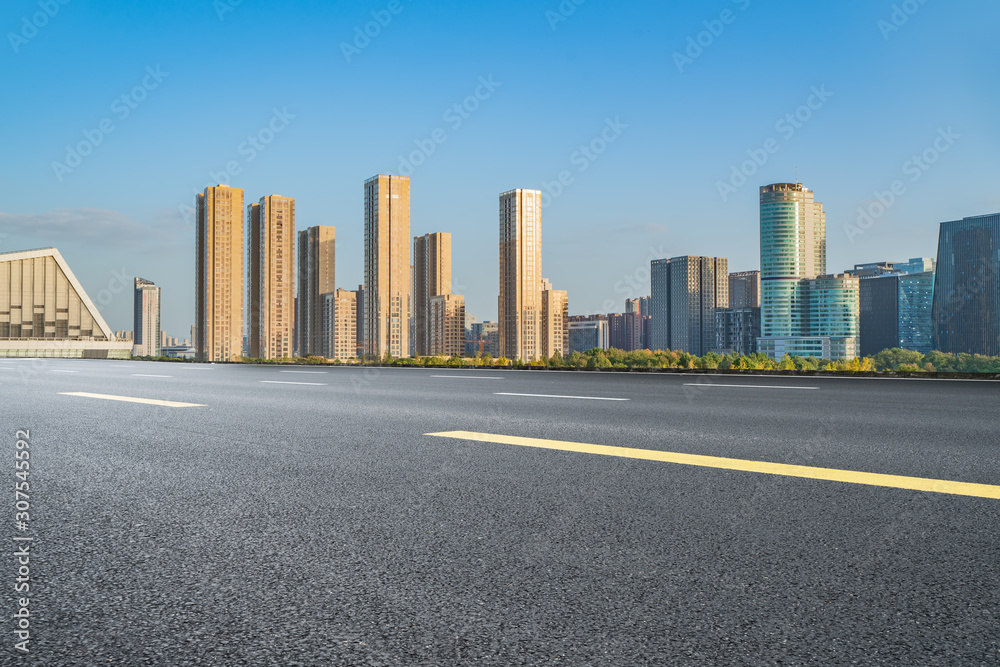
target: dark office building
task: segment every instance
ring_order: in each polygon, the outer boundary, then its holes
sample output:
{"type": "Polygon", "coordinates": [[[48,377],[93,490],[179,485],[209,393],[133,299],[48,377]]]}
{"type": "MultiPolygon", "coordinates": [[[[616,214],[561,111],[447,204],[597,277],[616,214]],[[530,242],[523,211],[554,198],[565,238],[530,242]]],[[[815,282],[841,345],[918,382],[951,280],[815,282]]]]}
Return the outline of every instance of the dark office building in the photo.
{"type": "Polygon", "coordinates": [[[871,357],[883,350],[899,347],[899,315],[898,300],[900,275],[886,275],[881,277],[871,277],[860,280],[860,354],[864,357],[871,357]]]}
{"type": "Polygon", "coordinates": [[[757,307],[736,307],[716,309],[716,351],[725,354],[731,352],[741,355],[749,355],[756,352],[757,340],[761,335],[761,309],[757,307]]]}
{"type": "Polygon", "coordinates": [[[936,347],[939,351],[953,353],[967,353],[1000,356],[1000,213],[942,223],[940,231],[933,313],[936,347]]]}

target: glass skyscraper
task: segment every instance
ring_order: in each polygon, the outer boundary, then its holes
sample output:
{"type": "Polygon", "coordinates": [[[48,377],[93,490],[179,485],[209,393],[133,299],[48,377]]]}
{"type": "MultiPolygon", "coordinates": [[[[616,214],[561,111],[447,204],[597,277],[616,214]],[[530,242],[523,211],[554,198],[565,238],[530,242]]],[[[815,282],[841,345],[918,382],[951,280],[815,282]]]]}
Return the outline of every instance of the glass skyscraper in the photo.
{"type": "Polygon", "coordinates": [[[858,278],[846,275],[826,275],[826,216],[821,203],[815,202],[813,193],[799,183],[780,183],[761,187],[760,195],[762,335],[758,342],[758,351],[779,359],[786,354],[833,359],[849,359],[858,356],[859,328],[858,278]]]}
{"type": "Polygon", "coordinates": [[[936,348],[941,352],[982,354],[993,356],[1000,355],[1000,213],[942,223],[940,231],[933,313],[936,348]]]}

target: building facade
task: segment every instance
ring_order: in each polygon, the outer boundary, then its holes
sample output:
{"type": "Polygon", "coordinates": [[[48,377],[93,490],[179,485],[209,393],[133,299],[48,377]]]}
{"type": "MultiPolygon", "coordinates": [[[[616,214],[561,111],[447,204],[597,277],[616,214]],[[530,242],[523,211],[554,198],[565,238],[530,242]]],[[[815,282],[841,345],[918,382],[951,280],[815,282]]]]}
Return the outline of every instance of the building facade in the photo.
{"type": "Polygon", "coordinates": [[[607,319],[596,319],[592,320],[569,321],[569,339],[570,355],[574,352],[584,353],[595,348],[606,350],[610,348],[608,325],[607,319]]]}
{"type": "Polygon", "coordinates": [[[430,299],[434,296],[451,294],[452,285],[451,272],[451,233],[435,233],[413,238],[413,293],[414,351],[417,356],[429,355],[431,350],[430,299]]]}
{"type": "Polygon", "coordinates": [[[281,359],[294,357],[295,287],[295,198],[270,195],[262,198],[258,203],[250,204],[247,209],[250,234],[248,253],[249,268],[249,357],[263,359],[281,359]]]}
{"type": "Polygon", "coordinates": [[[54,248],[0,254],[0,357],[129,358],[132,350],[132,342],[117,339],[59,252],[54,248]]]}
{"type": "Polygon", "coordinates": [[[1000,356],[1000,213],[942,223],[940,230],[933,308],[933,321],[936,349],[943,352],[1000,356]]]}
{"type": "Polygon", "coordinates": [[[140,356],[157,357],[161,356],[161,290],[153,283],[137,276],[134,280],[134,307],[133,356],[140,356]]]}
{"type": "Polygon", "coordinates": [[[493,357],[499,356],[499,322],[489,321],[483,322],[473,322],[470,329],[470,336],[466,343],[466,354],[470,356],[483,355],[489,354],[493,357]]]}
{"type": "Polygon", "coordinates": [[[554,290],[549,280],[543,280],[541,297],[542,309],[542,326],[541,337],[542,345],[541,354],[550,358],[558,352],[563,358],[569,354],[569,341],[568,320],[569,316],[568,297],[568,292],[564,290],[554,290]]]}
{"type": "Polygon", "coordinates": [[[734,353],[742,356],[746,356],[757,352],[757,340],[761,335],[761,309],[757,307],[735,307],[716,310],[716,324],[717,336],[716,351],[723,354],[734,353]]]}
{"type": "Polygon", "coordinates": [[[337,289],[334,293],[323,294],[325,324],[323,328],[325,338],[324,347],[330,350],[329,358],[337,359],[343,361],[356,359],[358,355],[358,292],[342,289],[337,289]]]}
{"type": "Polygon", "coordinates": [[[464,295],[441,294],[430,297],[429,308],[429,329],[428,354],[432,356],[461,357],[465,349],[465,306],[464,295]]]}
{"type": "Polygon", "coordinates": [[[729,307],[736,309],[751,308],[761,308],[761,271],[756,271],[729,273],[729,307]]]}
{"type": "Polygon", "coordinates": [[[220,185],[207,188],[196,197],[196,289],[195,340],[196,358],[203,362],[238,361],[243,355],[244,301],[244,238],[243,201],[244,193],[242,189],[220,185]]]}
{"type": "Polygon", "coordinates": [[[314,226],[298,232],[298,287],[295,310],[296,353],[301,356],[315,356],[328,357],[334,352],[323,344],[331,338],[330,331],[324,331],[323,295],[335,293],[335,244],[336,231],[334,226],[314,226]]]}
{"type": "Polygon", "coordinates": [[[669,259],[653,260],[651,264],[651,345],[654,350],[677,350],[700,356],[716,348],[716,309],[729,307],[729,282],[728,259],[718,257],[682,256],[669,259]]]}
{"type": "Polygon", "coordinates": [[[542,283],[542,191],[517,189],[500,194],[499,203],[500,240],[499,244],[500,290],[498,305],[500,332],[500,352],[503,357],[528,361],[538,358],[542,353],[542,305],[541,301],[542,283]]]}
{"type": "Polygon", "coordinates": [[[395,358],[410,357],[411,314],[410,205],[410,178],[401,176],[379,175],[366,180],[364,187],[365,242],[365,301],[364,318],[365,356],[370,359],[381,359],[386,353],[395,358]]]}

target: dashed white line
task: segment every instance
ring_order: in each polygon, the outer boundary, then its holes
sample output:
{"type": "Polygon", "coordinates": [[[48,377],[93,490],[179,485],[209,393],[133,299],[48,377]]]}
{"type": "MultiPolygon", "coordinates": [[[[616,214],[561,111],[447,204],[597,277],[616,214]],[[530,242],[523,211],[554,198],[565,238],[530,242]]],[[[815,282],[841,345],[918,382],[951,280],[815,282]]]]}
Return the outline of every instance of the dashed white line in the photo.
{"type": "Polygon", "coordinates": [[[806,386],[787,386],[765,385],[726,384],[706,383],[685,383],[685,386],[689,386],[710,388],[714,387],[725,388],[744,388],[767,389],[800,390],[818,390],[820,387],[806,386]]]}
{"type": "Polygon", "coordinates": [[[547,398],[568,399],[593,400],[606,401],[628,401],[631,399],[623,398],[610,398],[602,397],[580,396],[556,395],[546,395],[519,393],[496,392],[494,395],[510,396],[533,397],[547,398]]]}
{"type": "Polygon", "coordinates": [[[131,374],[132,376],[139,377],[163,378],[172,378],[173,376],[162,375],[144,374],[131,374]]]}
{"type": "Polygon", "coordinates": [[[208,407],[203,404],[197,404],[141,398],[80,392],[69,392],[59,394],[62,395],[115,401],[136,403],[178,408],[191,407],[208,407]]]}
{"type": "Polygon", "coordinates": [[[499,380],[504,378],[496,377],[475,376],[453,375],[433,375],[429,377],[436,378],[461,379],[471,379],[494,380],[499,380]]]}
{"type": "Polygon", "coordinates": [[[260,381],[260,383],[278,384],[293,385],[298,385],[321,386],[328,386],[324,383],[295,382],[277,381],[260,381]]]}
{"type": "Polygon", "coordinates": [[[283,373],[302,374],[328,374],[324,371],[290,371],[284,370],[279,372],[283,373]]]}
{"type": "Polygon", "coordinates": [[[72,370],[50,369],[50,372],[59,373],[77,373],[80,371],[72,370]]]}

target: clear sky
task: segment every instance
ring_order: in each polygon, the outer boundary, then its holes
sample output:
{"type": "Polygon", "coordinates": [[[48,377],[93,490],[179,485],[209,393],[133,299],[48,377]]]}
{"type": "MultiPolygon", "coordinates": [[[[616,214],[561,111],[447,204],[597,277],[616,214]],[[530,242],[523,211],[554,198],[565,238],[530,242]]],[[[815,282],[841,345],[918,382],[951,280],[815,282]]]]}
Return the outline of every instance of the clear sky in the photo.
{"type": "Polygon", "coordinates": [[[337,229],[337,284],[352,289],[363,281],[363,181],[376,173],[412,173],[412,233],[452,232],[454,289],[479,319],[495,319],[498,288],[498,193],[517,187],[552,192],[544,213],[544,275],[569,293],[572,314],[622,310],[622,299],[648,294],[649,259],[689,254],[726,256],[733,271],[759,268],[758,185],[800,179],[827,206],[829,271],[864,262],[936,255],[937,222],[1000,211],[1000,40],[1000,5],[993,0],[911,0],[819,3],[784,0],[717,0],[695,3],[577,0],[481,2],[390,0],[343,2],[9,0],[3,10],[0,191],[0,252],[56,245],[93,298],[105,288],[114,296],[101,310],[113,329],[132,329],[131,286],[118,292],[117,275],[142,276],[163,287],[163,328],[171,335],[188,337],[194,309],[194,229],[190,214],[195,192],[220,181],[244,188],[247,204],[271,193],[297,198],[297,226],[332,225],[337,229]],[[877,193],[893,190],[894,201],[880,211],[877,193]],[[859,206],[877,214],[858,226],[859,206]]]}

